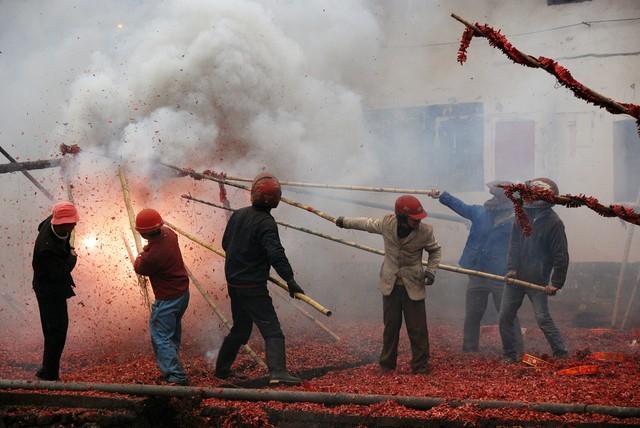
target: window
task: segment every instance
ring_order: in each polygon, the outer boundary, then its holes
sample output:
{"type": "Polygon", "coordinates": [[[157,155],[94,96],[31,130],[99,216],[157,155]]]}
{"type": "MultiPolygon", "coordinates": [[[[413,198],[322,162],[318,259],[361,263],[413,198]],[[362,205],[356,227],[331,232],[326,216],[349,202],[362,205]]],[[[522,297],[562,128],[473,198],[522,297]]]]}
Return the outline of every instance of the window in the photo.
{"type": "Polygon", "coordinates": [[[633,202],[637,200],[640,190],[640,140],[635,120],[621,120],[613,123],[614,161],[614,197],[617,202],[633,202]]]}
{"type": "Polygon", "coordinates": [[[367,124],[371,132],[373,149],[380,164],[382,178],[387,183],[409,187],[421,187],[436,186],[440,188],[459,192],[484,190],[484,172],[483,148],[484,144],[484,120],[482,103],[461,103],[457,104],[434,105],[395,109],[372,110],[366,113],[367,124]]]}

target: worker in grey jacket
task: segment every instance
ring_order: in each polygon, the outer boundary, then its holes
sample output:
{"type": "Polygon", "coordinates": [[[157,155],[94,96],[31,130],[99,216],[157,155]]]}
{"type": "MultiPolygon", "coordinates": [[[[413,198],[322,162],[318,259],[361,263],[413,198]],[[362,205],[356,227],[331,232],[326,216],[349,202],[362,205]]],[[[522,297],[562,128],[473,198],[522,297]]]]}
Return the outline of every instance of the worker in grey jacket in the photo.
{"type": "Polygon", "coordinates": [[[383,316],[384,322],[383,345],[379,363],[382,369],[386,371],[394,370],[396,366],[399,336],[403,315],[411,345],[412,355],[411,368],[414,373],[429,373],[429,344],[425,303],[425,285],[433,284],[437,267],[441,257],[441,249],[434,236],[432,226],[420,221],[428,216],[419,201],[414,196],[404,195],[397,199],[395,205],[395,215],[388,215],[381,219],[365,218],[349,218],[339,217],[336,222],[337,227],[361,230],[382,235],[385,249],[385,257],[382,267],[378,286],[383,295],[383,316]],[[425,270],[423,267],[422,258],[423,250],[428,251],[428,262],[425,270]]]}

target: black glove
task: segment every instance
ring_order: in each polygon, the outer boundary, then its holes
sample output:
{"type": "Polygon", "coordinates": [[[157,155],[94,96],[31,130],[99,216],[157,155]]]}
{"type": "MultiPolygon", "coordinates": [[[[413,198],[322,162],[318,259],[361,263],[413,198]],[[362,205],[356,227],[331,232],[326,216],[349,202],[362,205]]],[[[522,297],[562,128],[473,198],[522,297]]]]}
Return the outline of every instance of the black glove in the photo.
{"type": "Polygon", "coordinates": [[[294,298],[294,294],[297,293],[305,294],[303,289],[300,287],[294,279],[292,279],[287,283],[288,287],[289,294],[291,298],[294,298]]]}
{"type": "Polygon", "coordinates": [[[425,271],[425,284],[428,286],[432,285],[434,283],[435,279],[435,275],[432,273],[428,271],[425,271]]]}
{"type": "Polygon", "coordinates": [[[344,228],[344,218],[345,217],[341,216],[337,218],[335,223],[337,227],[344,228]]]}

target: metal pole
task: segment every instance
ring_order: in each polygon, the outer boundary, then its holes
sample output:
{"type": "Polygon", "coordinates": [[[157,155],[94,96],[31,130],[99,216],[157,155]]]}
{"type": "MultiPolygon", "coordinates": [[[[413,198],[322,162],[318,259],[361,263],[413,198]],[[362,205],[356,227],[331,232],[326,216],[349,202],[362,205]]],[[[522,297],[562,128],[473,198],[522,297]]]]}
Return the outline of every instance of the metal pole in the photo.
{"type": "Polygon", "coordinates": [[[519,401],[488,400],[470,399],[455,400],[438,397],[371,394],[313,392],[292,390],[272,389],[216,388],[185,386],[167,386],[140,384],[117,384],[93,383],[37,381],[13,380],[0,380],[0,389],[100,392],[146,396],[150,395],[176,397],[203,397],[234,401],[275,401],[291,403],[304,402],[328,405],[370,405],[383,402],[393,402],[415,409],[427,410],[439,405],[445,404],[451,407],[474,406],[485,409],[496,408],[510,408],[558,414],[571,413],[593,413],[619,417],[640,417],[640,407],[604,406],[585,403],[525,402],[519,401]]]}

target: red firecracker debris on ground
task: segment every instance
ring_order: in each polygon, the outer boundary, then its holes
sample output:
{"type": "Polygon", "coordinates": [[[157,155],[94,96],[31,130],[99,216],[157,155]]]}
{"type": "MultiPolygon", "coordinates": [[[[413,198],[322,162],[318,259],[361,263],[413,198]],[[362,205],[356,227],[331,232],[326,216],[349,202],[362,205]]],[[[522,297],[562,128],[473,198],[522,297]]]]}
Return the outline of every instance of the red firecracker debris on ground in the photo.
{"type": "MultiPolygon", "coordinates": [[[[333,328],[343,339],[337,343],[308,325],[286,330],[288,366],[293,373],[351,364],[353,368],[335,369],[306,380],[300,386],[279,388],[300,391],[315,391],[333,393],[379,394],[436,397],[448,400],[499,400],[533,402],[581,403],[615,406],[640,407],[640,356],[637,349],[630,346],[634,332],[595,336],[591,330],[561,326],[571,350],[586,346],[590,350],[576,351],[569,359],[553,359],[544,354],[549,351],[543,334],[535,329],[528,330],[525,339],[526,351],[545,359],[551,367],[528,367],[524,364],[504,364],[501,360],[500,340],[497,331],[485,330],[482,337],[482,353],[461,353],[461,328],[449,325],[431,325],[430,330],[432,372],[427,375],[414,375],[410,368],[410,346],[404,332],[401,338],[398,366],[394,372],[382,372],[376,362],[381,345],[382,322],[341,321],[339,326],[333,328]],[[597,372],[589,376],[559,376],[557,371],[583,365],[597,366],[597,372]],[[624,361],[601,361],[590,358],[591,352],[615,352],[624,354],[624,361]]],[[[467,423],[475,420],[497,418],[508,421],[534,420],[555,423],[603,422],[640,423],[640,419],[617,419],[609,416],[580,414],[556,415],[521,409],[482,409],[467,405],[454,407],[444,404],[428,410],[410,409],[391,401],[368,406],[347,405],[330,407],[309,403],[250,403],[207,399],[201,405],[230,408],[226,423],[247,426],[270,426],[264,409],[298,411],[367,416],[387,416],[452,421],[467,423]]],[[[62,381],[109,383],[162,384],[147,337],[139,337],[137,342],[123,342],[111,337],[112,343],[96,343],[88,346],[71,342],[62,357],[62,381]]],[[[17,347],[5,334],[0,339],[0,378],[33,380],[41,355],[40,345],[35,342],[25,347],[17,347]]],[[[213,376],[213,361],[205,357],[206,351],[186,332],[181,357],[192,386],[219,387],[226,383],[213,376]]],[[[241,352],[234,369],[252,378],[267,376],[267,372],[241,352]]],[[[262,339],[256,333],[249,344],[264,358],[262,339]]]]}

